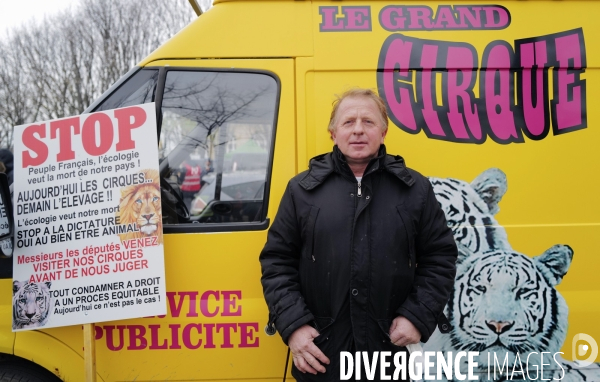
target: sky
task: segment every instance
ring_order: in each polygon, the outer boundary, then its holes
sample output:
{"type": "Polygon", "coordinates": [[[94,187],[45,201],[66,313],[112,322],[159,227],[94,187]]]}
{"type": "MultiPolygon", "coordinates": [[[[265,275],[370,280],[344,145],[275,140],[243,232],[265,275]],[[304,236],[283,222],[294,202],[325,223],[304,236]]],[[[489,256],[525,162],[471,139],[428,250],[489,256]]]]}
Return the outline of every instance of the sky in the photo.
{"type": "Polygon", "coordinates": [[[20,25],[33,18],[40,20],[46,15],[51,15],[70,6],[75,6],[79,0],[0,0],[0,37],[5,36],[7,30],[12,27],[20,25]]]}

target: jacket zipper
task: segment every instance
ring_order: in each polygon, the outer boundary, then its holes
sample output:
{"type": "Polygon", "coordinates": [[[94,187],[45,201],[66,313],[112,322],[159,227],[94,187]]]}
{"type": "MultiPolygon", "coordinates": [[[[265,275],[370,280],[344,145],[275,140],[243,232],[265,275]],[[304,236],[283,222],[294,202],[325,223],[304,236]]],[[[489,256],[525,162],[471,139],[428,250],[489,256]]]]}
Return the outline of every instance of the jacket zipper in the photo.
{"type": "Polygon", "coordinates": [[[361,183],[361,181],[358,181],[358,187],[357,196],[360,197],[362,196],[361,183]]]}

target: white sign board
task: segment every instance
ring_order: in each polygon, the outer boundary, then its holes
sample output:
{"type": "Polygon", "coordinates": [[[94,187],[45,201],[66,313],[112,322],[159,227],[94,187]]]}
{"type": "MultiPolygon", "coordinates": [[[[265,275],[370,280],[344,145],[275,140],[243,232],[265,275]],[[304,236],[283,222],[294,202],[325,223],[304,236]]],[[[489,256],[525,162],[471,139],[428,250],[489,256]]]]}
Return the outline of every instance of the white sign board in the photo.
{"type": "Polygon", "coordinates": [[[154,103],[14,127],[14,152],[15,156],[13,202],[15,230],[13,262],[13,331],[45,328],[166,314],[166,297],[161,205],[155,108],[154,103]]]}

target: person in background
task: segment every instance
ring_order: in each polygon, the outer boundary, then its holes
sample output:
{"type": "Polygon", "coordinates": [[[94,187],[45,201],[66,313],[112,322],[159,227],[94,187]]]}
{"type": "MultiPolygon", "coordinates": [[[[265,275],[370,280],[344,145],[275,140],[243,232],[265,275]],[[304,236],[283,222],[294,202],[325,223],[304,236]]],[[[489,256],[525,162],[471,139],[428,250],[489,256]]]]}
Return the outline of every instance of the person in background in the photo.
{"type": "Polygon", "coordinates": [[[202,171],[199,158],[196,158],[194,154],[191,154],[189,158],[182,163],[181,170],[183,176],[183,180],[180,188],[182,192],[184,202],[189,211],[191,209],[195,195],[201,188],[201,181],[202,171]]]}
{"type": "Polygon", "coordinates": [[[13,155],[11,151],[7,149],[0,149],[0,172],[6,173],[8,180],[9,185],[13,183],[13,155]]]}
{"type": "MultiPolygon", "coordinates": [[[[444,322],[443,311],[452,290],[456,268],[457,248],[452,234],[427,178],[406,166],[402,156],[387,154],[384,143],[388,120],[385,104],[377,94],[367,89],[352,89],[343,94],[334,104],[328,129],[334,144],[333,151],[313,158],[308,170],[290,179],[260,257],[263,290],[270,314],[268,326],[274,325],[293,354],[292,375],[299,381],[340,381],[340,352],[368,352],[371,356],[377,352],[406,352],[406,346],[428,340],[439,322],[444,322]]],[[[378,370],[375,374],[377,381],[381,374],[378,370]]]]}

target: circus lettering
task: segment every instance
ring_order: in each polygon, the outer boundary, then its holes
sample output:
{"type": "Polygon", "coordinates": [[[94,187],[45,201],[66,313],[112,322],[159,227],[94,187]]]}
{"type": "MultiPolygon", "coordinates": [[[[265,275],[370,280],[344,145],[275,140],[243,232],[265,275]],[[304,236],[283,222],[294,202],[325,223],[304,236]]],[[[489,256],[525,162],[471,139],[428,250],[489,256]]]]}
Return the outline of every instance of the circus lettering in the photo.
{"type": "Polygon", "coordinates": [[[391,121],[406,133],[417,134],[422,130],[429,138],[462,143],[482,143],[489,137],[495,142],[503,144],[524,142],[524,136],[532,140],[543,140],[552,128],[553,136],[587,128],[586,99],[586,80],[581,78],[587,66],[583,32],[580,28],[544,36],[516,40],[513,47],[506,41],[492,41],[484,49],[480,64],[477,49],[469,43],[421,39],[397,34],[390,35],[383,44],[379,58],[377,77],[379,92],[386,100],[391,121]]]}

